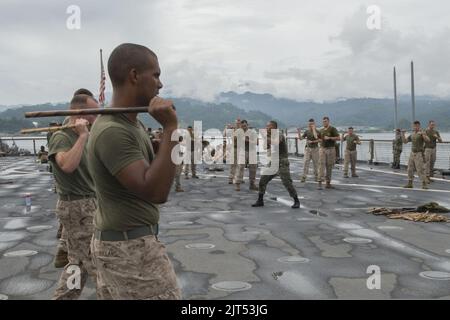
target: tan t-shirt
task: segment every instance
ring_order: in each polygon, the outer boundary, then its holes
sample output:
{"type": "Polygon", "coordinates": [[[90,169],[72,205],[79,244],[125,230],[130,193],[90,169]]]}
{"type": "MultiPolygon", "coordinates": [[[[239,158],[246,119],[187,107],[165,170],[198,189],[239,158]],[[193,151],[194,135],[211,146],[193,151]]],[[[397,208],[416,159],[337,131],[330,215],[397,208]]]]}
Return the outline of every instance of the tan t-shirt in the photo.
{"type": "Polygon", "coordinates": [[[95,196],[94,184],[88,168],[87,149],[87,143],[85,145],[78,169],[71,173],[66,173],[60,169],[55,159],[57,152],[67,152],[73,147],[79,136],[70,128],[68,129],[61,130],[52,134],[49,141],[49,152],[48,157],[52,164],[52,168],[56,183],[56,187],[58,195],[70,195],[91,196],[95,196]]]}
{"type": "Polygon", "coordinates": [[[126,231],[140,226],[157,224],[159,220],[159,209],[157,205],[139,198],[136,194],[124,187],[115,176],[124,168],[135,161],[144,159],[150,163],[155,158],[149,136],[140,122],[135,123],[131,121],[124,115],[118,115],[102,115],[97,118],[92,128],[88,147],[89,155],[89,163],[96,188],[99,207],[95,215],[94,222],[96,228],[103,231],[107,230],[126,231]]]}

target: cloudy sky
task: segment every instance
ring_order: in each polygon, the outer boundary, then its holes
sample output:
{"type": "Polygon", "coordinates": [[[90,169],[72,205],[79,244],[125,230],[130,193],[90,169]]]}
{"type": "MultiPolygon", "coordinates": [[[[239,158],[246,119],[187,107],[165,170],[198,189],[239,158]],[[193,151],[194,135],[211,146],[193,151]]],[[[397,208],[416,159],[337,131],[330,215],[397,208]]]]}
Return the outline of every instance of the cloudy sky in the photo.
{"type": "Polygon", "coordinates": [[[392,66],[397,65],[399,94],[409,94],[409,63],[413,59],[415,63],[417,95],[450,96],[450,2],[446,0],[386,0],[372,1],[350,0],[341,1],[329,0],[280,0],[274,1],[252,0],[135,0],[131,1],[45,0],[28,1],[20,0],[0,0],[0,105],[67,101],[76,88],[86,87],[97,93],[99,78],[99,48],[103,48],[106,63],[109,54],[117,44],[131,42],[147,45],[158,54],[165,88],[162,92],[165,96],[188,97],[211,101],[219,92],[231,90],[240,92],[249,91],[302,100],[329,100],[345,97],[392,97],[392,66]],[[66,25],[69,15],[66,11],[71,4],[81,8],[81,29],[69,30],[66,25]],[[367,7],[376,4],[381,10],[381,30],[369,30],[367,7]]]}

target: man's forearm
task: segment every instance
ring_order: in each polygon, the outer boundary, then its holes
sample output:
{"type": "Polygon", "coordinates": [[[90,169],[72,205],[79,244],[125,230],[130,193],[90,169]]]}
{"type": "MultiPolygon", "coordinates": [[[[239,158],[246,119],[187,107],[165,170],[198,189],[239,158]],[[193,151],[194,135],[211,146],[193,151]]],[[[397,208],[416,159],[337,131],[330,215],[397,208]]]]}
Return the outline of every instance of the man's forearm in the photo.
{"type": "Polygon", "coordinates": [[[153,202],[158,203],[165,202],[169,193],[175,174],[176,167],[171,157],[172,149],[177,145],[178,141],[171,141],[172,132],[176,130],[176,128],[164,128],[162,138],[155,158],[151,163],[145,174],[145,184],[148,191],[152,190],[152,198],[153,202]],[[158,188],[154,189],[156,185],[158,188]]]}
{"type": "Polygon", "coordinates": [[[57,153],[56,157],[56,161],[58,165],[63,171],[67,173],[71,173],[77,169],[80,163],[81,159],[84,149],[86,143],[88,139],[88,134],[79,136],[76,142],[70,150],[66,152],[57,153]]]}

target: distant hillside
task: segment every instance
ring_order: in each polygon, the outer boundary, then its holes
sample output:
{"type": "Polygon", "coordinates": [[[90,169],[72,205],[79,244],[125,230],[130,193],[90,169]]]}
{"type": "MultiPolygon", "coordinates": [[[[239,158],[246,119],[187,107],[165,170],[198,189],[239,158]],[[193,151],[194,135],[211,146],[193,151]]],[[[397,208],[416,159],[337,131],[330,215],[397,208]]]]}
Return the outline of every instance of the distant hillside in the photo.
{"type": "MultiPolygon", "coordinates": [[[[300,102],[288,99],[277,98],[269,94],[256,94],[249,92],[241,94],[233,92],[221,93],[217,101],[219,102],[230,103],[239,107],[245,110],[257,110],[276,117],[290,126],[304,126],[309,118],[314,118],[319,121],[325,115],[329,116],[334,124],[338,126],[354,125],[355,126],[370,126],[388,129],[392,129],[394,125],[393,99],[375,99],[371,98],[349,99],[344,99],[339,101],[319,103],[313,102],[300,102]]],[[[425,124],[429,119],[433,119],[437,121],[440,129],[450,129],[450,101],[446,100],[441,100],[425,96],[416,98],[416,118],[425,124]]],[[[411,102],[409,97],[402,97],[399,101],[399,106],[398,117],[400,124],[403,128],[410,126],[411,118],[411,102]]]]}
{"type": "MultiPolygon", "coordinates": [[[[191,99],[173,99],[176,106],[181,128],[193,124],[194,120],[202,121],[203,130],[211,128],[223,129],[225,124],[234,122],[236,118],[247,119],[252,127],[262,128],[272,118],[263,112],[257,111],[245,111],[229,103],[206,103],[191,99]]],[[[24,113],[30,111],[59,110],[63,110],[68,108],[68,103],[54,104],[46,103],[48,104],[42,104],[9,109],[0,113],[0,132],[7,133],[17,133],[23,128],[30,128],[34,127],[33,122],[37,122],[37,127],[43,127],[47,126],[49,122],[54,121],[62,122],[65,118],[61,117],[46,118],[24,119],[24,113]]],[[[146,126],[153,128],[157,128],[161,126],[152,118],[146,114],[140,114],[140,118],[146,126]]],[[[281,127],[285,126],[284,122],[279,122],[281,127]]]]}

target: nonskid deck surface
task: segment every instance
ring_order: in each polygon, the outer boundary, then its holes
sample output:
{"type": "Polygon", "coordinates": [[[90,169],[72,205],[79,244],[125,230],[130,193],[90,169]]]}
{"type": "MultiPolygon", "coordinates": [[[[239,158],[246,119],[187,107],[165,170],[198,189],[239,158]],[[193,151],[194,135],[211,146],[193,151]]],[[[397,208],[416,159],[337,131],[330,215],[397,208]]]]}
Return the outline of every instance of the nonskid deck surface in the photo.
{"type": "MultiPolygon", "coordinates": [[[[394,175],[388,167],[360,165],[358,178],[344,179],[339,165],[334,172],[333,181],[337,189],[318,191],[316,182],[299,183],[302,159],[291,158],[291,171],[302,205],[301,210],[290,209],[291,200],[279,179],[275,179],[268,186],[264,208],[252,208],[251,204],[257,199],[257,192],[248,190],[248,179],[238,193],[227,181],[228,170],[221,172],[209,172],[199,169],[200,179],[181,179],[185,192],[171,194],[168,202],[161,207],[160,240],[165,243],[186,299],[325,299],[346,298],[367,299],[390,298],[450,298],[450,223],[424,223],[390,219],[365,213],[368,208],[380,206],[395,207],[414,207],[433,200],[444,206],[450,207],[450,181],[439,181],[432,183],[429,190],[419,190],[420,182],[415,181],[417,189],[403,189],[406,179],[404,170],[394,175]],[[381,275],[381,289],[368,289],[367,280],[372,274],[373,270],[379,268],[381,275]]],[[[52,266],[57,243],[56,234],[58,223],[54,213],[56,197],[52,190],[53,180],[45,166],[36,164],[33,158],[0,158],[0,293],[11,299],[50,299],[61,271],[52,266]],[[24,193],[32,193],[32,205],[30,213],[25,211],[24,193]],[[18,250],[29,250],[28,256],[8,256],[18,250]]],[[[93,283],[89,282],[82,295],[82,299],[96,299],[93,283]]]]}

